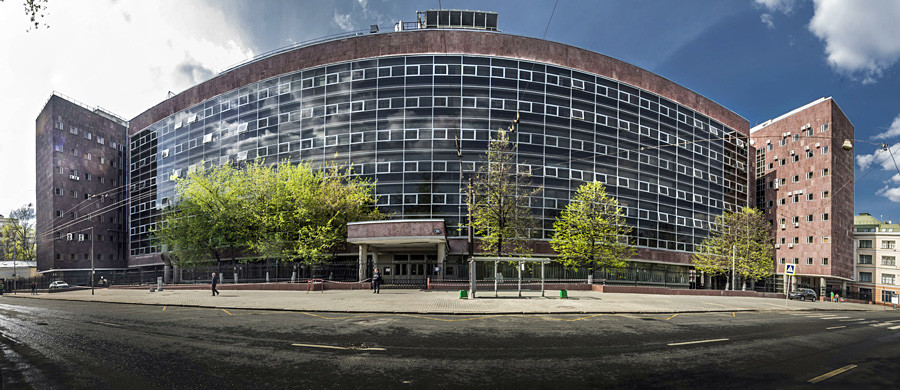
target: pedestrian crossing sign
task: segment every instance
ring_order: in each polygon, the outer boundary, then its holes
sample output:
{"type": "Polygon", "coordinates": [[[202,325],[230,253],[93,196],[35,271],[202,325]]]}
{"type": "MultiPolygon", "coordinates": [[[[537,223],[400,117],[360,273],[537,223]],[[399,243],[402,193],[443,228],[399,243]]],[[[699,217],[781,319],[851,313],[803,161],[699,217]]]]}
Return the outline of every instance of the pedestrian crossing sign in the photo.
{"type": "Polygon", "coordinates": [[[795,265],[791,264],[787,264],[785,268],[785,274],[790,275],[795,275],[795,265]]]}

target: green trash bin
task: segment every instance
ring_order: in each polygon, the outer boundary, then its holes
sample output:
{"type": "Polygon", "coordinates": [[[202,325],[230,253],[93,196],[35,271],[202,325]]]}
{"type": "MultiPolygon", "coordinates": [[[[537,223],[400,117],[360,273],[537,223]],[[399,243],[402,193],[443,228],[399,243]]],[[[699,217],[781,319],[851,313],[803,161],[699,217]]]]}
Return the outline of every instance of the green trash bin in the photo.
{"type": "Polygon", "coordinates": [[[567,290],[560,290],[560,298],[567,298],[567,290]]]}
{"type": "Polygon", "coordinates": [[[468,297],[468,295],[467,290],[460,290],[459,293],[459,297],[460,299],[464,299],[468,297]]]}

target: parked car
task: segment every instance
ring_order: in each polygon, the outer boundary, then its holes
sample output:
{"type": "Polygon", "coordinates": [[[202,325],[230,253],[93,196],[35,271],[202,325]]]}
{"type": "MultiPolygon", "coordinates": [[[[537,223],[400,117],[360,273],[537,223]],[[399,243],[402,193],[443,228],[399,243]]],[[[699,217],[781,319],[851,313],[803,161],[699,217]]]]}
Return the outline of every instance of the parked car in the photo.
{"type": "Polygon", "coordinates": [[[49,289],[66,288],[70,286],[66,283],[67,282],[62,281],[54,281],[50,283],[49,289]]]}
{"type": "Polygon", "coordinates": [[[798,289],[798,290],[790,292],[788,297],[793,300],[794,299],[804,300],[817,301],[817,294],[811,289],[798,289]]]}

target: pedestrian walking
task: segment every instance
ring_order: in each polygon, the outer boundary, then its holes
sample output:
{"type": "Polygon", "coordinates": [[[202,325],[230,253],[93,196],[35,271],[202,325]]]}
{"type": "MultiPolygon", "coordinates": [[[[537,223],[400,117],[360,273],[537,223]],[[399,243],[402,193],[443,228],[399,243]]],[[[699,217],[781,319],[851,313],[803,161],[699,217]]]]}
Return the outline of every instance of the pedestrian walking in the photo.
{"type": "Polygon", "coordinates": [[[36,289],[37,287],[36,282],[33,281],[31,284],[31,294],[33,295],[37,295],[36,289]]]}
{"type": "Polygon", "coordinates": [[[215,271],[212,275],[211,285],[212,291],[212,295],[215,296],[219,294],[219,292],[216,288],[218,281],[218,277],[215,271]]]}
{"type": "Polygon", "coordinates": [[[373,282],[373,293],[377,294],[380,293],[380,287],[383,281],[383,279],[378,269],[377,271],[377,268],[374,272],[372,280],[373,282]]]}

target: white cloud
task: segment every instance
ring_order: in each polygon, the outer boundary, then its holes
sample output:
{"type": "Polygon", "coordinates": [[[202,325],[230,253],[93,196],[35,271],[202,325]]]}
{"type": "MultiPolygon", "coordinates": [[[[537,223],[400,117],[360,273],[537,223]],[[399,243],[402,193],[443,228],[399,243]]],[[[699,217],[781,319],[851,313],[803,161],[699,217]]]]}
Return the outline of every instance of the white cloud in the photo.
{"type": "MultiPolygon", "coordinates": [[[[876,164],[886,170],[896,170],[891,154],[892,153],[895,158],[900,158],[900,144],[895,144],[890,146],[890,151],[879,148],[874,152],[870,154],[860,154],[856,156],[857,162],[861,170],[866,170],[871,167],[872,164],[876,164]]],[[[853,148],[856,149],[860,144],[856,143],[853,148]]]]}
{"type": "Polygon", "coordinates": [[[352,31],[357,29],[355,25],[351,19],[351,14],[341,14],[335,11],[333,21],[338,27],[345,31],[352,31]]]}
{"type": "Polygon", "coordinates": [[[34,200],[35,194],[35,119],[53,90],[91,105],[96,105],[129,119],[164,99],[168,91],[179,92],[210,76],[216,71],[253,56],[240,27],[227,20],[216,4],[172,0],[159,2],[93,0],[78,2],[53,2],[46,20],[50,27],[26,32],[27,20],[20,8],[6,2],[0,3],[0,45],[6,54],[0,64],[0,85],[4,85],[4,93],[0,95],[0,117],[4,118],[4,130],[0,132],[0,166],[7,167],[0,171],[0,213],[34,200]]]}
{"type": "Polygon", "coordinates": [[[770,11],[775,11],[780,12],[784,14],[789,14],[793,11],[796,1],[797,0],[754,0],[757,5],[761,6],[770,11]]]}
{"type": "Polygon", "coordinates": [[[896,174],[894,174],[889,181],[893,183],[900,183],[900,173],[896,174]]]}
{"type": "Polygon", "coordinates": [[[770,29],[774,29],[775,27],[774,22],[774,18],[771,14],[767,13],[763,13],[760,18],[763,23],[770,29]]]}
{"type": "Polygon", "coordinates": [[[762,23],[766,25],[768,29],[775,29],[775,22],[774,24],[775,13],[779,13],[787,15],[792,14],[796,1],[797,0],[754,0],[755,3],[758,7],[768,11],[761,14],[760,19],[762,23]]]}
{"type": "Polygon", "coordinates": [[[882,196],[887,197],[890,201],[900,203],[900,187],[895,187],[891,188],[891,187],[886,186],[875,193],[882,196]]]}
{"type": "Polygon", "coordinates": [[[367,7],[368,0],[358,0],[359,5],[364,9],[368,8],[367,7]]]}
{"type": "Polygon", "coordinates": [[[893,122],[887,130],[874,136],[875,139],[885,139],[894,137],[900,135],[900,113],[898,116],[894,118],[893,122]]]}
{"type": "Polygon", "coordinates": [[[809,23],[809,30],[824,42],[828,62],[835,70],[860,79],[865,84],[872,83],[882,76],[884,71],[894,65],[900,57],[900,1],[866,0],[847,1],[841,0],[815,0],[815,14],[809,23]]]}

